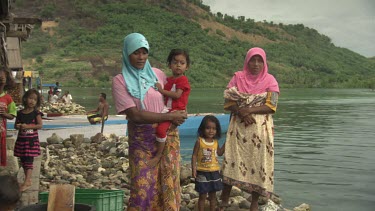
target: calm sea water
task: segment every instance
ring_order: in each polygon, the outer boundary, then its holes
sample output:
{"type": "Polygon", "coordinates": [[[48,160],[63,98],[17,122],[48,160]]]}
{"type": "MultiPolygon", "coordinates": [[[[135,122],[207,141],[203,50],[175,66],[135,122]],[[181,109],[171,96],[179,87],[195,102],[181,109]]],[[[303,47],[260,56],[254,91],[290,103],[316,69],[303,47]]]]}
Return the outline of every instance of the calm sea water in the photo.
{"type": "Polygon", "coordinates": [[[312,205],[313,210],[336,210],[340,211],[367,210],[375,210],[375,158],[374,154],[375,146],[375,93],[368,90],[336,89],[309,89],[297,90],[286,90],[280,97],[279,109],[275,119],[276,177],[276,190],[284,199],[287,204],[296,205],[300,202],[306,202],[312,205]]]}
{"type": "MultiPolygon", "coordinates": [[[[283,200],[284,207],[292,208],[304,202],[312,205],[312,210],[365,211],[375,210],[375,114],[375,93],[369,90],[353,89],[286,89],[281,91],[277,113],[274,115],[275,129],[275,191],[283,200]]],[[[188,113],[223,112],[222,90],[212,89],[193,89],[189,100],[188,113]]],[[[104,92],[108,94],[108,101],[113,105],[110,89],[84,88],[63,88],[63,90],[70,90],[75,101],[89,109],[96,108],[99,93],[104,92]]],[[[181,137],[181,151],[184,161],[188,162],[192,152],[195,136],[181,137]]],[[[110,113],[115,114],[114,108],[111,107],[110,113]]],[[[225,141],[225,135],[221,141],[225,141]]]]}

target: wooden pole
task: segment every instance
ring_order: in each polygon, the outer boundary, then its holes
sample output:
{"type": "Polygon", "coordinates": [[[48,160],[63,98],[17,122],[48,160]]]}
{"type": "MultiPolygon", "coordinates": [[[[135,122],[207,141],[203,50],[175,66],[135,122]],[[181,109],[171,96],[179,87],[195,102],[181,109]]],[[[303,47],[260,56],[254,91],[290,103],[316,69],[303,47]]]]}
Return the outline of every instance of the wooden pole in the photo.
{"type": "Polygon", "coordinates": [[[48,207],[47,211],[74,211],[75,197],[75,187],[74,185],[66,184],[51,184],[50,186],[48,200],[48,207]]]}
{"type": "Polygon", "coordinates": [[[102,122],[101,129],[101,133],[103,136],[104,125],[105,119],[104,112],[104,108],[103,111],[102,120],[101,118],[102,122]]]}

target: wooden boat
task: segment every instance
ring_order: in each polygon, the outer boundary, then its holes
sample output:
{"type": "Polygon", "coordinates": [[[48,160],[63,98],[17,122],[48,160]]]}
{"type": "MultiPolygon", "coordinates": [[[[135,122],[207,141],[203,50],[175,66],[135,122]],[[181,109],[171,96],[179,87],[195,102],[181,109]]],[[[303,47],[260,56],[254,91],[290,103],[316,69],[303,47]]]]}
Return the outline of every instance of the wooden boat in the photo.
{"type": "Polygon", "coordinates": [[[61,113],[47,113],[47,117],[58,117],[64,115],[61,113]]]}

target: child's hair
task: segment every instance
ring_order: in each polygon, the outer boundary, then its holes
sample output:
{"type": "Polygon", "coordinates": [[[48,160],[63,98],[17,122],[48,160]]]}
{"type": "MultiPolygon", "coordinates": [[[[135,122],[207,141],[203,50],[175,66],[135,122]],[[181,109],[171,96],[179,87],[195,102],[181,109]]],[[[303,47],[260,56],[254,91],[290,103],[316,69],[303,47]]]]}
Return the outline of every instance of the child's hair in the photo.
{"type": "Polygon", "coordinates": [[[21,194],[19,184],[17,179],[15,176],[7,175],[1,175],[0,178],[0,207],[6,207],[16,205],[19,201],[21,197],[21,194]]]}
{"type": "Polygon", "coordinates": [[[221,135],[221,126],[219,121],[215,116],[211,115],[206,115],[202,120],[200,125],[198,129],[198,136],[205,138],[204,131],[206,127],[206,126],[209,121],[215,123],[216,127],[216,133],[214,137],[214,138],[219,139],[220,139],[221,135]]]}
{"type": "Polygon", "coordinates": [[[0,68],[0,72],[3,71],[5,72],[6,78],[6,83],[4,87],[4,90],[10,90],[14,88],[15,86],[15,82],[10,72],[5,67],[1,67],[3,68],[0,68]]]}
{"type": "Polygon", "coordinates": [[[100,95],[104,98],[102,99],[106,99],[106,94],[104,93],[100,93],[100,95]]]}
{"type": "Polygon", "coordinates": [[[32,94],[36,94],[37,98],[37,101],[35,107],[38,108],[40,107],[41,103],[41,98],[40,94],[37,90],[33,88],[34,89],[28,89],[30,90],[26,91],[22,98],[22,103],[25,109],[27,106],[27,101],[28,97],[32,94]]]}
{"type": "Polygon", "coordinates": [[[170,52],[168,57],[167,60],[168,65],[170,65],[175,56],[180,55],[184,55],[186,59],[187,64],[188,68],[190,65],[190,61],[189,54],[187,50],[179,49],[172,49],[170,52]]]}

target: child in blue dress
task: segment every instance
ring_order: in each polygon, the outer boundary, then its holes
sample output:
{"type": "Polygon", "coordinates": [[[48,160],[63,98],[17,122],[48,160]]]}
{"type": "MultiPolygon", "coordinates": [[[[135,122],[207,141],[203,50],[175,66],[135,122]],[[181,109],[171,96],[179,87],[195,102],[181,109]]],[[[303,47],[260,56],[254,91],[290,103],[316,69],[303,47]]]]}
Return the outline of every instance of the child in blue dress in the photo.
{"type": "Polygon", "coordinates": [[[31,181],[33,166],[34,158],[40,155],[40,146],[38,134],[38,129],[42,129],[42,113],[37,110],[40,106],[41,102],[41,98],[39,92],[34,89],[30,89],[24,94],[22,98],[22,103],[25,108],[19,111],[18,110],[14,128],[18,130],[18,135],[15,146],[14,151],[14,156],[19,157],[22,168],[23,167],[25,175],[25,179],[24,183],[20,187],[21,191],[25,191],[26,189],[30,188],[32,184],[31,181]]]}
{"type": "Polygon", "coordinates": [[[221,127],[219,121],[216,117],[211,115],[208,115],[203,118],[201,123],[198,129],[198,138],[195,144],[193,153],[192,158],[192,174],[195,179],[195,190],[199,193],[199,197],[198,204],[199,211],[203,211],[207,194],[209,195],[210,206],[210,210],[215,210],[217,201],[216,198],[216,191],[222,190],[223,186],[220,173],[220,165],[217,156],[223,155],[225,148],[225,144],[221,147],[219,147],[218,139],[221,137],[221,127]]]}

